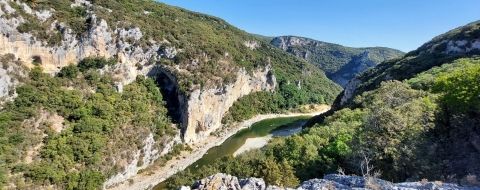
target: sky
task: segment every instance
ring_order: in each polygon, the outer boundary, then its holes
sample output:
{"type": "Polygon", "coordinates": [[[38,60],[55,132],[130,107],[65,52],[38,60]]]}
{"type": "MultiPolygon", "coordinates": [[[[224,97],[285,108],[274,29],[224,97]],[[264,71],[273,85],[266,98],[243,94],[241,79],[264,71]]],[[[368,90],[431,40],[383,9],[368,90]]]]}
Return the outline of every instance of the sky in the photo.
{"type": "Polygon", "coordinates": [[[219,17],[239,28],[248,32],[268,36],[294,35],[312,38],[317,40],[355,47],[366,47],[379,46],[395,48],[406,52],[414,49],[438,35],[458,27],[480,19],[480,0],[160,0],[160,2],[219,17]]]}

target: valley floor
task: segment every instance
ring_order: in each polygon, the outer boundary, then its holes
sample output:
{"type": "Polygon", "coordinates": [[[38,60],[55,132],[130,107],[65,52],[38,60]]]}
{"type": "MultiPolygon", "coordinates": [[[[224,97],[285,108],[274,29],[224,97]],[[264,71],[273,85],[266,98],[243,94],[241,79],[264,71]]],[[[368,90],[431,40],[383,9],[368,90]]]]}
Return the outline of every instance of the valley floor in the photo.
{"type": "Polygon", "coordinates": [[[109,188],[109,190],[120,190],[124,189],[135,190],[143,190],[154,186],[180,171],[181,171],[198,160],[211,148],[221,144],[231,136],[241,130],[249,127],[255,123],[267,119],[286,117],[309,116],[316,116],[329,110],[331,106],[325,105],[320,106],[313,106],[316,108],[307,113],[297,113],[275,114],[270,114],[258,115],[248,120],[236,124],[232,127],[228,127],[227,129],[222,131],[216,136],[212,135],[190,147],[194,150],[188,152],[184,151],[178,156],[170,160],[162,166],[154,165],[149,168],[145,171],[139,174],[127,181],[114,187],[109,188]]]}

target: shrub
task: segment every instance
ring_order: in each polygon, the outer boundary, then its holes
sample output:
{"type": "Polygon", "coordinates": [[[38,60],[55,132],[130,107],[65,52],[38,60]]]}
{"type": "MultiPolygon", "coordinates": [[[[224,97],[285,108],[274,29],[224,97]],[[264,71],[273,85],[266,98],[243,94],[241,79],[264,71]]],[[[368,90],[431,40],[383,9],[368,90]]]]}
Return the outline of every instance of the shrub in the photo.
{"type": "Polygon", "coordinates": [[[114,59],[106,59],[103,57],[88,57],[86,58],[85,58],[78,63],[78,69],[83,72],[90,69],[101,69],[105,67],[106,66],[110,66],[116,64],[116,60],[114,59]]]}
{"type": "Polygon", "coordinates": [[[62,77],[72,79],[76,78],[80,70],[79,71],[78,67],[72,64],[62,68],[58,74],[57,75],[58,77],[62,77]]]}

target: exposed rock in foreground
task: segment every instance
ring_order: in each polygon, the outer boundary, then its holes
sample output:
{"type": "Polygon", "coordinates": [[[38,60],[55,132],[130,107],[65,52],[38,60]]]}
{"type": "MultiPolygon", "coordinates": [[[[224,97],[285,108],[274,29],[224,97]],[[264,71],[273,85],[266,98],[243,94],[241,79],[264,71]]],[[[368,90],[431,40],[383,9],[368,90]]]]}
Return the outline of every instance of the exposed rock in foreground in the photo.
{"type": "MultiPolygon", "coordinates": [[[[324,177],[324,179],[313,179],[303,182],[300,186],[295,189],[300,190],[320,190],[343,189],[347,190],[354,189],[403,190],[414,190],[418,189],[427,190],[479,190],[480,187],[464,187],[454,184],[438,182],[412,182],[396,183],[374,178],[367,178],[356,176],[350,176],[334,174],[329,174],[324,177]]],[[[184,190],[218,190],[222,189],[237,190],[279,190],[294,189],[267,185],[263,179],[259,178],[254,178],[238,179],[237,177],[226,174],[219,173],[196,182],[193,186],[190,187],[184,186],[179,189],[184,190]]]]}

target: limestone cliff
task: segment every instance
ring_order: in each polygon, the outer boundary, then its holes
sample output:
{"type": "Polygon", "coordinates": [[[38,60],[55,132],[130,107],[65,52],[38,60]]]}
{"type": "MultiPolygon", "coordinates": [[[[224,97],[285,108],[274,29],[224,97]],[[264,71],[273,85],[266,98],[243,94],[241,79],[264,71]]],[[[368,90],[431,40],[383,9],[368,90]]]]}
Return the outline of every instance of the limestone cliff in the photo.
{"type": "Polygon", "coordinates": [[[15,87],[17,85],[26,78],[27,73],[27,68],[24,67],[21,62],[15,60],[14,54],[9,54],[4,56],[0,56],[0,105],[8,101],[11,101],[16,96],[15,87]]]}
{"type": "Polygon", "coordinates": [[[223,87],[215,89],[200,90],[196,90],[191,93],[188,102],[187,114],[188,118],[186,123],[184,135],[184,141],[188,143],[193,143],[200,139],[207,137],[212,132],[220,128],[222,125],[221,121],[224,115],[237,99],[252,92],[259,91],[274,91],[276,84],[275,76],[272,74],[270,66],[263,69],[255,71],[250,75],[244,70],[239,70],[235,83],[227,85],[223,87]]]}
{"type": "MultiPolygon", "coordinates": [[[[133,42],[127,41],[127,39],[131,39],[138,40],[142,37],[142,33],[139,28],[125,29],[121,28],[111,29],[105,20],[99,19],[93,14],[90,21],[91,26],[86,34],[80,39],[76,37],[72,30],[62,23],[56,22],[52,24],[51,28],[59,28],[64,31],[62,40],[58,46],[49,46],[44,42],[35,38],[31,33],[20,33],[16,28],[21,24],[27,21],[21,17],[0,17],[0,54],[12,54],[25,63],[29,67],[33,67],[33,61],[41,65],[45,72],[50,73],[56,73],[63,67],[77,62],[86,57],[99,56],[108,58],[117,56],[119,63],[115,69],[119,71],[118,80],[122,83],[128,83],[134,80],[136,75],[146,73],[149,67],[140,70],[136,69],[135,64],[146,64],[150,58],[158,59],[162,56],[159,51],[160,47],[159,43],[152,45],[149,49],[143,50],[142,48],[133,46],[133,42]]],[[[10,6],[11,1],[5,0],[1,0],[0,3],[4,8],[0,10],[0,15],[13,14],[17,11],[10,6]]],[[[26,10],[36,16],[42,14],[31,9],[24,3],[17,2],[26,10]]]]}

